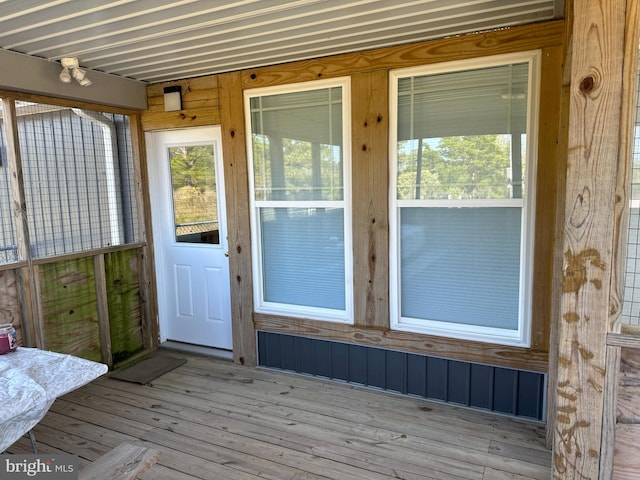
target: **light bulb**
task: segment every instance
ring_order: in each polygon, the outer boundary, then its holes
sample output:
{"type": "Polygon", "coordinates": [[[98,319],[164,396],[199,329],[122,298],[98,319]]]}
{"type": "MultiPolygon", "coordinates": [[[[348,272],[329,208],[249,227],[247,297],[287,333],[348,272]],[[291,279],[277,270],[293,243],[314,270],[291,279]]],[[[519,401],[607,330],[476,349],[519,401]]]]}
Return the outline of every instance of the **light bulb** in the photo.
{"type": "Polygon", "coordinates": [[[92,81],[88,78],[86,76],[86,71],[82,69],[78,68],[74,68],[73,70],[72,68],[72,75],[74,79],[78,81],[78,83],[82,86],[88,86],[92,84],[92,81]]]}
{"type": "Polygon", "coordinates": [[[65,67],[60,73],[59,76],[59,80],[64,83],[70,83],[71,81],[71,75],[68,68],[65,67]]]}

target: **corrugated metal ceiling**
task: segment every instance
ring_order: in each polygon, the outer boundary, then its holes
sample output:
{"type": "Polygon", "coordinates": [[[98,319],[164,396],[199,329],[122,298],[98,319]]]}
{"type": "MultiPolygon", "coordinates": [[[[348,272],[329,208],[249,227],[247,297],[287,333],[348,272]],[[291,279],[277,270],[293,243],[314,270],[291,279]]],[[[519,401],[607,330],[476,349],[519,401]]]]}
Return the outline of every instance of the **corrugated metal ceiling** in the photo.
{"type": "Polygon", "coordinates": [[[212,74],[418,41],[559,18],[563,14],[564,0],[268,0],[239,0],[233,1],[187,0],[161,2],[157,0],[0,0],[0,48],[56,61],[64,57],[78,57],[82,67],[152,83],[212,74]]]}

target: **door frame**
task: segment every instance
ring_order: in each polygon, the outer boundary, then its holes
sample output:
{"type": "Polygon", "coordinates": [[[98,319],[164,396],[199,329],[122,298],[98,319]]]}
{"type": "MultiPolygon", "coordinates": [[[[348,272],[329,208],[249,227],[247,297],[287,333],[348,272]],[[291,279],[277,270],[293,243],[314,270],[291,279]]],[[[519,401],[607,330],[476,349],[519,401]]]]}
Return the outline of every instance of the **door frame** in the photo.
{"type": "MultiPolygon", "coordinates": [[[[169,318],[166,298],[169,280],[164,273],[169,245],[164,242],[170,241],[163,233],[163,229],[158,218],[169,213],[173,223],[173,205],[170,212],[159,211],[169,200],[162,198],[166,191],[166,182],[171,182],[170,165],[159,165],[164,159],[162,152],[158,151],[159,136],[165,133],[193,133],[210,131],[214,146],[214,157],[216,172],[216,188],[218,196],[218,215],[220,235],[220,247],[228,258],[228,231],[226,205],[226,193],[225,184],[221,125],[216,125],[158,130],[145,132],[145,142],[147,146],[147,173],[149,181],[150,214],[154,248],[154,265],[156,272],[156,282],[158,306],[157,310],[159,342],[162,343],[168,340],[167,334],[169,318]]],[[[229,328],[233,333],[233,323],[230,311],[229,328]]],[[[229,296],[231,291],[231,282],[228,278],[229,296]]]]}

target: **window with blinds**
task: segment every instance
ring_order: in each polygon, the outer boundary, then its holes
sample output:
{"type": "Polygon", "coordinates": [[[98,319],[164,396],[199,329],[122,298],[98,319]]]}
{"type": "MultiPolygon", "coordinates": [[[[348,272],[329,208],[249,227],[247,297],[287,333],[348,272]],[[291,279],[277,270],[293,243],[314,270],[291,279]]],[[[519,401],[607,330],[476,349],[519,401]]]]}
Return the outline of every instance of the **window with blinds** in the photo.
{"type": "Polygon", "coordinates": [[[391,75],[392,127],[391,261],[391,324],[393,329],[527,347],[530,337],[530,302],[533,231],[537,94],[539,52],[517,54],[393,71],[391,75]]]}
{"type": "Polygon", "coordinates": [[[257,311],[331,321],[352,322],[352,275],[350,214],[349,79],[338,79],[247,91],[245,95],[249,132],[251,208],[254,269],[255,307],[257,311]]]}

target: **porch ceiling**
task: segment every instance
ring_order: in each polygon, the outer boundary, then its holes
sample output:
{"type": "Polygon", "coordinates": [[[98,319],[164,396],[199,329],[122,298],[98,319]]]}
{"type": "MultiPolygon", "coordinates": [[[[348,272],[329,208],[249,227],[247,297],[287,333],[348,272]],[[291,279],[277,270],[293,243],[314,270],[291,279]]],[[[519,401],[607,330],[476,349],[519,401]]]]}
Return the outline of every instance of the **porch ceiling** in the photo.
{"type": "Polygon", "coordinates": [[[233,1],[187,0],[160,2],[153,0],[22,0],[0,3],[0,48],[53,61],[66,57],[79,57],[81,67],[152,83],[212,74],[450,36],[559,18],[564,12],[564,0],[239,0],[233,1]]]}

